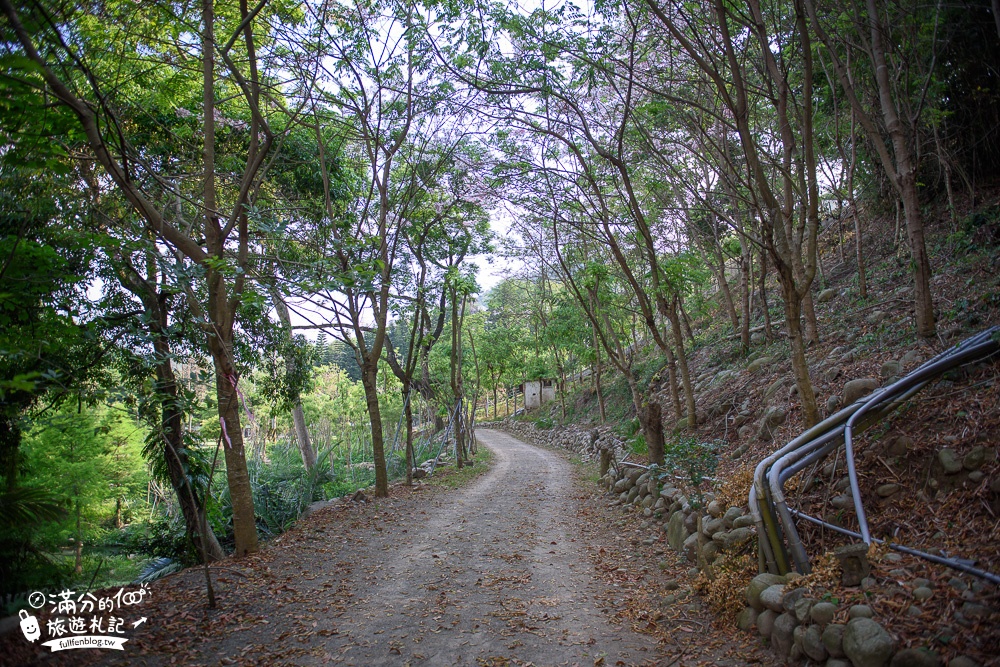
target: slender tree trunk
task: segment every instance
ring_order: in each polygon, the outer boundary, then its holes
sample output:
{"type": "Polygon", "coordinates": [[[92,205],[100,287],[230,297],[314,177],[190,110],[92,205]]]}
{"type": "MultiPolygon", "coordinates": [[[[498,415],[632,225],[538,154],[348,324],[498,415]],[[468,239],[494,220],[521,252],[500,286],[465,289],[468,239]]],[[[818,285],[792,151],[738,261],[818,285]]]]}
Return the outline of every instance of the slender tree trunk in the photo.
{"type": "Polygon", "coordinates": [[[803,415],[805,424],[808,428],[819,422],[819,413],[805,355],[805,345],[801,327],[801,319],[800,300],[794,286],[794,280],[790,276],[782,280],[783,298],[785,306],[786,321],[792,354],[792,365],[800,400],[803,408],[803,415]]]}
{"type": "Polygon", "coordinates": [[[716,258],[717,265],[713,262],[709,262],[709,267],[714,274],[720,288],[723,298],[723,305],[732,325],[734,333],[738,333],[740,329],[740,321],[736,310],[731,288],[725,274],[725,262],[721,255],[716,258]]]}
{"type": "Polygon", "coordinates": [[[760,300],[764,321],[764,328],[766,341],[774,341],[774,334],[770,317],[767,299],[766,281],[767,271],[767,257],[766,252],[762,249],[760,253],[760,264],[759,287],[760,300]]]}
{"type": "Polygon", "coordinates": [[[746,241],[741,240],[740,273],[740,281],[741,309],[742,313],[740,335],[741,343],[741,347],[744,354],[748,353],[750,349],[750,273],[752,260],[752,256],[750,252],[749,245],[746,241]]]}
{"type": "Polygon", "coordinates": [[[678,298],[678,307],[680,314],[682,323],[684,328],[684,332],[690,342],[694,345],[694,339],[693,330],[690,319],[683,305],[683,299],[678,298]]]}
{"type": "Polygon", "coordinates": [[[76,574],[82,574],[82,551],[83,545],[81,519],[81,505],[78,497],[75,502],[76,528],[75,553],[75,567],[74,569],[76,574]]]}
{"type": "Polygon", "coordinates": [[[406,464],[406,482],[407,486],[412,486],[413,482],[413,473],[416,466],[415,455],[413,447],[413,421],[412,398],[412,392],[409,381],[404,383],[403,393],[404,399],[404,414],[406,431],[405,452],[404,452],[406,464]]]}
{"type": "Polygon", "coordinates": [[[855,236],[855,246],[859,285],[859,294],[861,299],[867,299],[868,294],[866,270],[863,252],[863,232],[854,191],[854,183],[857,155],[857,142],[854,131],[855,118],[852,112],[851,158],[848,173],[848,195],[853,217],[855,236]]]}
{"type": "Polygon", "coordinates": [[[817,321],[811,290],[807,290],[802,299],[802,309],[805,339],[807,345],[819,345],[819,337],[817,321]]]}
{"type": "Polygon", "coordinates": [[[213,531],[207,528],[203,498],[199,500],[187,474],[186,449],[183,440],[183,414],[177,407],[177,384],[171,365],[169,343],[155,332],[154,349],[157,356],[156,370],[158,389],[164,396],[161,405],[160,435],[164,442],[163,454],[168,474],[184,519],[187,533],[204,561],[216,561],[224,558],[225,554],[213,531]]]}
{"type": "Polygon", "coordinates": [[[372,449],[375,466],[376,497],[386,497],[388,493],[388,481],[386,461],[384,447],[384,438],[379,400],[378,401],[377,372],[377,359],[373,361],[368,361],[361,367],[362,385],[365,393],[366,407],[369,417],[372,439],[372,449]]]}
{"type": "Polygon", "coordinates": [[[593,337],[593,342],[595,350],[595,390],[597,397],[599,410],[600,422],[603,425],[606,421],[606,409],[602,383],[602,367],[601,350],[596,332],[596,328],[592,327],[593,337]]]}
{"type": "MultiPolygon", "coordinates": [[[[209,303],[208,308],[212,329],[208,337],[208,346],[215,365],[217,398],[220,421],[224,431],[226,472],[233,512],[233,522],[236,556],[242,556],[259,550],[252,494],[244,448],[243,435],[235,386],[237,378],[233,360],[233,306],[230,302],[224,276],[217,269],[209,266],[206,271],[209,303]]],[[[205,237],[209,256],[223,260],[225,241],[222,236],[216,201],[215,168],[215,104],[214,67],[215,63],[214,12],[213,0],[203,0],[202,7],[203,30],[202,38],[203,90],[203,160],[204,164],[203,203],[205,214],[205,237]]]]}
{"type": "Polygon", "coordinates": [[[698,423],[696,413],[694,393],[685,350],[683,344],[683,337],[678,309],[679,305],[679,296],[675,294],[668,307],[666,315],[670,324],[676,347],[676,355],[681,374],[682,382],[686,405],[688,424],[689,429],[696,427],[698,423]]]}
{"type": "MultiPolygon", "coordinates": [[[[299,393],[296,391],[292,403],[292,414],[296,441],[306,470],[311,471],[316,464],[317,454],[311,443],[299,393]]],[[[290,341],[292,329],[288,308],[276,290],[272,292],[275,309],[282,325],[286,330],[290,341]]],[[[294,373],[294,363],[290,360],[286,360],[286,370],[290,375],[294,373]]]]}
{"type": "Polygon", "coordinates": [[[665,346],[663,349],[667,359],[668,383],[668,387],[675,420],[678,421],[683,418],[683,409],[680,397],[680,391],[677,373],[677,367],[675,355],[669,346],[665,346]]]}

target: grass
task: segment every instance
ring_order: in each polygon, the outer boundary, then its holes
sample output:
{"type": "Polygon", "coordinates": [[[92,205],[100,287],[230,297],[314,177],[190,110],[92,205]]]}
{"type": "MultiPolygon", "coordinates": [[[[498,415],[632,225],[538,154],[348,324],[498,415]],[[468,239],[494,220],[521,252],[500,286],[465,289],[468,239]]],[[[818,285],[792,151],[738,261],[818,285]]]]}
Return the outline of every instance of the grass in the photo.
{"type": "Polygon", "coordinates": [[[472,465],[465,465],[460,471],[455,465],[450,465],[444,468],[438,468],[433,476],[426,479],[427,485],[450,489],[455,489],[466,485],[487,472],[492,461],[492,452],[484,446],[480,445],[476,454],[473,458],[472,465]]]}

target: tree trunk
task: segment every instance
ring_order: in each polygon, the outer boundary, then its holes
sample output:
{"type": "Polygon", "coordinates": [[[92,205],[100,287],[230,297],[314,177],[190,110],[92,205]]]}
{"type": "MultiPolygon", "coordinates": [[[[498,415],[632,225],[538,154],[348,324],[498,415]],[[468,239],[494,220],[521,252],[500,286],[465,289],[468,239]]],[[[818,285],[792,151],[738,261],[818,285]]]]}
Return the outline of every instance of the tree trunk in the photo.
{"type": "Polygon", "coordinates": [[[406,436],[404,456],[406,463],[406,482],[407,486],[412,486],[413,482],[413,473],[416,466],[415,455],[413,447],[413,424],[412,393],[409,382],[406,382],[403,389],[406,436]]]}
{"type": "Polygon", "coordinates": [[[690,342],[694,345],[694,337],[693,330],[690,319],[683,305],[683,300],[678,296],[678,307],[685,334],[690,342]]]}
{"type": "Polygon", "coordinates": [[[791,354],[792,365],[800,400],[803,408],[803,416],[806,427],[810,427],[819,422],[819,413],[805,355],[805,346],[801,326],[801,303],[795,288],[792,276],[782,279],[783,297],[785,307],[786,321],[791,349],[791,354]]]}
{"type": "Polygon", "coordinates": [[[713,263],[709,263],[709,267],[715,275],[716,281],[718,282],[723,298],[723,305],[732,325],[734,333],[740,331],[740,321],[736,309],[731,289],[725,274],[725,265],[724,258],[720,255],[715,259],[720,262],[717,266],[713,263]]]}
{"type": "Polygon", "coordinates": [[[862,227],[854,194],[854,179],[856,166],[857,142],[854,133],[854,119],[852,113],[851,161],[848,172],[848,195],[853,217],[855,233],[855,246],[859,285],[859,294],[861,299],[866,299],[868,295],[866,270],[863,253],[863,244],[862,227]]]}
{"type": "MultiPolygon", "coordinates": [[[[311,444],[307,426],[302,408],[301,398],[297,390],[292,403],[292,412],[296,441],[306,470],[311,471],[316,464],[317,458],[316,452],[311,444]]],[[[275,309],[282,325],[286,330],[289,340],[291,340],[291,325],[290,316],[286,305],[275,289],[272,293],[275,309]]],[[[286,369],[290,376],[294,371],[293,362],[289,360],[286,364],[286,369]]]]}
{"type": "Polygon", "coordinates": [[[177,408],[177,383],[171,366],[169,345],[165,339],[159,338],[153,342],[158,361],[156,370],[158,391],[164,394],[164,399],[160,401],[161,408],[160,433],[164,445],[163,454],[171,484],[175,492],[188,535],[203,561],[216,561],[224,558],[225,554],[213,531],[207,527],[204,505],[204,495],[200,501],[186,472],[187,465],[183,434],[183,412],[177,408]]]}
{"type": "Polygon", "coordinates": [[[811,290],[807,290],[802,298],[802,309],[805,339],[806,344],[811,345],[819,345],[819,337],[817,321],[811,290]]]}
{"type": "Polygon", "coordinates": [[[292,408],[292,413],[298,447],[303,460],[303,463],[307,471],[311,471],[315,467],[317,460],[317,454],[310,441],[308,430],[303,411],[300,397],[296,396],[292,408]]]}
{"type": "Polygon", "coordinates": [[[243,434],[239,410],[239,402],[235,389],[236,376],[224,355],[213,354],[215,363],[217,400],[221,426],[223,430],[223,445],[227,479],[232,506],[235,549],[236,556],[242,556],[258,551],[258,540],[252,494],[245,454],[243,434]]]}
{"type": "Polygon", "coordinates": [[[596,356],[595,365],[595,390],[597,397],[599,410],[600,422],[603,425],[606,421],[606,409],[602,384],[602,370],[601,349],[600,349],[595,328],[591,328],[594,334],[594,344],[596,356]]]}
{"type": "Polygon", "coordinates": [[[646,441],[649,460],[661,466],[664,462],[664,440],[660,405],[652,396],[644,397],[638,387],[638,382],[629,369],[627,378],[641,431],[646,441]]]}
{"type": "Polygon", "coordinates": [[[918,196],[916,178],[916,164],[892,97],[892,91],[885,49],[882,40],[882,28],[878,21],[878,14],[873,0],[867,0],[868,17],[871,35],[871,47],[875,68],[875,76],[885,127],[891,139],[896,162],[896,177],[899,193],[902,200],[907,233],[910,247],[915,288],[915,312],[917,335],[927,338],[932,337],[936,331],[930,285],[931,270],[924,239],[924,229],[918,196]]]}
{"type": "Polygon", "coordinates": [[[750,351],[750,276],[752,257],[749,247],[749,244],[741,239],[740,279],[741,309],[742,313],[740,334],[741,346],[743,353],[746,354],[750,351]]]}
{"type": "Polygon", "coordinates": [[[663,349],[667,359],[668,381],[668,387],[675,420],[678,421],[683,418],[683,410],[680,398],[680,389],[677,374],[677,368],[675,355],[669,346],[665,346],[663,349]]]}
{"type": "Polygon", "coordinates": [[[675,294],[667,309],[666,314],[671,326],[672,333],[676,347],[676,356],[680,370],[687,411],[688,425],[689,430],[697,426],[697,419],[694,393],[685,351],[683,344],[683,337],[678,309],[679,303],[679,296],[675,294]]]}
{"type": "Polygon", "coordinates": [[[766,252],[762,249],[760,255],[760,261],[759,290],[762,313],[763,312],[765,337],[769,342],[774,340],[774,335],[768,307],[766,286],[767,266],[767,259],[766,252]]]}
{"type": "Polygon", "coordinates": [[[366,406],[369,417],[372,440],[372,449],[375,466],[375,491],[376,497],[388,497],[388,483],[386,461],[384,449],[384,439],[378,394],[377,379],[377,359],[365,363],[362,368],[362,383],[365,394],[366,406]]]}
{"type": "Polygon", "coordinates": [[[78,498],[75,503],[76,525],[75,554],[75,567],[74,569],[76,574],[82,574],[82,546],[83,548],[81,521],[81,506],[78,498]]]}

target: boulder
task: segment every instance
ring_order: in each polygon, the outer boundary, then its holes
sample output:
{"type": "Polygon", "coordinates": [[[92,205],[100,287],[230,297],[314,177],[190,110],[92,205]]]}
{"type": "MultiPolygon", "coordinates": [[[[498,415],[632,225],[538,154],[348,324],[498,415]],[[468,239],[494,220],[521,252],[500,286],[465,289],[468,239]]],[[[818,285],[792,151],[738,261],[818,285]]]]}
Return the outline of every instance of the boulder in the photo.
{"type": "Polygon", "coordinates": [[[792,612],[796,617],[799,623],[807,623],[810,619],[810,612],[813,605],[814,601],[804,597],[801,597],[795,601],[792,612]]]}
{"type": "Polygon", "coordinates": [[[702,532],[706,537],[710,538],[724,529],[724,521],[720,518],[711,518],[702,522],[702,532]]]}
{"type": "Polygon", "coordinates": [[[684,542],[688,538],[689,534],[684,525],[684,516],[682,512],[675,512],[671,517],[666,530],[668,544],[676,551],[680,552],[683,548],[684,542]]]}
{"type": "Polygon", "coordinates": [[[787,384],[787,378],[783,377],[780,377],[772,383],[765,391],[765,400],[769,400],[787,384]]]}
{"type": "Polygon", "coordinates": [[[891,440],[887,445],[887,452],[893,456],[904,456],[914,447],[914,440],[908,436],[902,435],[891,440]]]}
{"type": "Polygon", "coordinates": [[[903,487],[899,484],[893,483],[887,483],[877,487],[876,492],[879,497],[883,498],[887,498],[901,491],[903,487]]]}
{"type": "Polygon", "coordinates": [[[872,609],[867,605],[856,604],[851,606],[848,611],[848,619],[865,618],[871,619],[874,615],[872,609]]]}
{"type": "Polygon", "coordinates": [[[942,663],[938,655],[934,652],[925,648],[908,648],[897,652],[892,658],[890,663],[890,667],[940,667],[942,663]]]}
{"type": "Polygon", "coordinates": [[[689,535],[685,540],[682,546],[681,553],[687,558],[689,562],[696,563],[698,562],[698,558],[699,538],[698,534],[694,533],[689,535]]]}
{"type": "Polygon", "coordinates": [[[791,654],[793,643],[793,634],[798,624],[795,619],[791,614],[784,613],[779,615],[775,620],[771,635],[771,645],[775,652],[780,656],[785,657],[791,654]]]}
{"type": "Polygon", "coordinates": [[[827,303],[831,301],[837,297],[839,293],[835,288],[831,288],[820,291],[815,299],[816,303],[821,304],[827,303]]]}
{"type": "Polygon", "coordinates": [[[767,409],[761,421],[758,429],[757,438],[763,441],[767,441],[772,438],[772,434],[775,429],[786,421],[787,417],[787,412],[784,408],[777,406],[772,406],[767,409]]]}
{"type": "Polygon", "coordinates": [[[986,449],[982,446],[976,446],[968,453],[963,457],[962,462],[963,467],[969,471],[977,471],[983,466],[986,461],[986,449]]]}
{"type": "Polygon", "coordinates": [[[723,512],[723,508],[722,504],[715,500],[707,504],[707,510],[711,517],[716,518],[721,517],[723,512]]]}
{"type": "Polygon", "coordinates": [[[753,373],[769,365],[773,362],[772,358],[767,356],[763,356],[753,361],[748,364],[747,369],[749,372],[753,373]]]}
{"type": "Polygon", "coordinates": [[[865,317],[865,321],[872,326],[878,325],[884,321],[887,317],[887,312],[880,310],[875,310],[865,317]]]}
{"type": "MultiPolygon", "coordinates": [[[[783,593],[782,602],[783,610],[786,612],[793,613],[798,602],[804,598],[805,594],[805,589],[801,588],[793,588],[787,587],[783,593]]],[[[787,578],[786,574],[786,583],[789,583],[787,578]]]]}
{"type": "Polygon", "coordinates": [[[880,371],[880,375],[883,380],[889,380],[897,378],[902,375],[902,365],[900,361],[894,360],[889,360],[882,364],[880,371]]]}
{"type": "Polygon", "coordinates": [[[837,606],[828,602],[817,602],[810,608],[810,617],[813,622],[821,626],[826,626],[832,622],[835,616],[837,610],[837,606]]]}
{"type": "Polygon", "coordinates": [[[301,518],[307,517],[319,510],[330,505],[334,501],[319,501],[308,504],[301,514],[301,518]]]}
{"type": "Polygon", "coordinates": [[[778,615],[777,613],[771,610],[766,610],[758,614],[757,621],[756,621],[759,634],[763,637],[770,638],[774,626],[774,622],[778,615]]]}
{"type": "Polygon", "coordinates": [[[760,602],[765,608],[773,610],[779,613],[784,611],[782,600],[784,593],[784,584],[776,584],[769,587],[762,591],[759,596],[760,602]]]}
{"type": "Polygon", "coordinates": [[[844,387],[842,398],[844,406],[848,406],[860,398],[869,394],[875,390],[879,385],[878,379],[870,378],[861,378],[847,382],[844,387]]]}
{"type": "Polygon", "coordinates": [[[938,460],[941,464],[946,474],[955,474],[962,470],[963,464],[956,451],[949,448],[944,448],[938,451],[938,460]]]}
{"type": "Polygon", "coordinates": [[[825,648],[832,658],[837,658],[844,657],[843,646],[843,636],[846,629],[845,625],[831,623],[824,628],[822,634],[822,641],[825,648]]]}
{"type": "Polygon", "coordinates": [[[712,537],[713,541],[717,542],[722,550],[730,550],[735,547],[743,544],[752,538],[753,533],[750,527],[742,527],[736,528],[730,531],[717,533],[712,537]]]}
{"type": "Polygon", "coordinates": [[[734,527],[736,520],[743,515],[743,511],[739,508],[735,507],[730,507],[725,512],[722,517],[725,528],[730,528],[734,527]]]}
{"type": "Polygon", "coordinates": [[[843,644],[844,652],[851,661],[855,667],[883,667],[892,655],[894,646],[892,638],[879,624],[869,618],[854,618],[848,623],[843,635],[843,644]]]}
{"type": "Polygon", "coordinates": [[[768,588],[772,586],[785,583],[784,577],[778,575],[766,573],[756,575],[746,589],[746,600],[748,605],[759,612],[764,610],[765,608],[760,599],[761,593],[768,588]]]}
{"type": "Polygon", "coordinates": [[[842,582],[844,586],[859,586],[862,581],[870,573],[871,567],[867,557],[868,545],[860,543],[846,545],[835,548],[834,555],[840,564],[842,573],[842,582]]]}
{"type": "Polygon", "coordinates": [[[758,618],[758,612],[751,607],[746,607],[737,615],[737,627],[744,632],[749,631],[755,626],[758,618]]]}
{"type": "Polygon", "coordinates": [[[818,663],[825,661],[829,655],[822,641],[822,633],[818,625],[810,625],[805,631],[802,637],[802,648],[805,655],[818,663]]]}
{"type": "Polygon", "coordinates": [[[954,658],[948,662],[948,667],[980,667],[979,663],[967,656],[962,655],[954,658]]]}

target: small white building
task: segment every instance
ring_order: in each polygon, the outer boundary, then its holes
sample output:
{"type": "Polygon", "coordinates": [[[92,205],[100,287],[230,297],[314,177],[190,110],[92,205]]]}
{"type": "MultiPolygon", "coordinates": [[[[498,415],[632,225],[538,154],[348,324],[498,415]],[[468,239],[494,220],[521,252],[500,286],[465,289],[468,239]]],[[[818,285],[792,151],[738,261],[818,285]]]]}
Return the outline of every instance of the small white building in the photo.
{"type": "Polygon", "coordinates": [[[527,409],[537,408],[544,404],[555,400],[555,382],[551,379],[537,379],[525,382],[524,387],[524,404],[527,409]]]}

